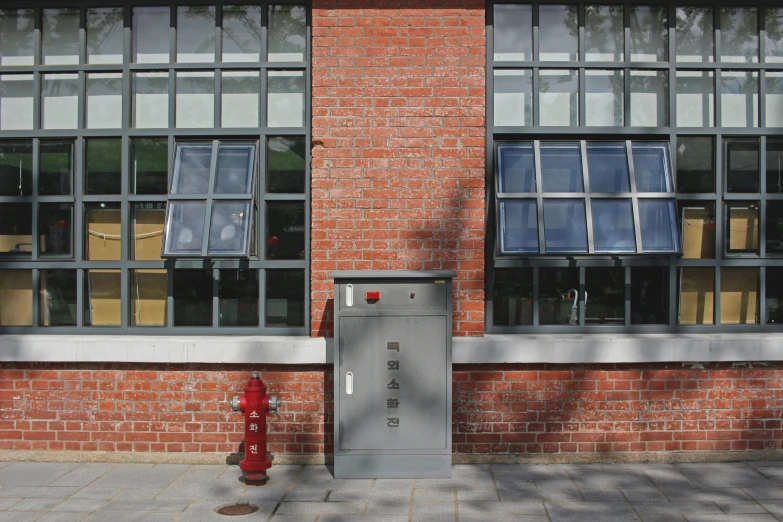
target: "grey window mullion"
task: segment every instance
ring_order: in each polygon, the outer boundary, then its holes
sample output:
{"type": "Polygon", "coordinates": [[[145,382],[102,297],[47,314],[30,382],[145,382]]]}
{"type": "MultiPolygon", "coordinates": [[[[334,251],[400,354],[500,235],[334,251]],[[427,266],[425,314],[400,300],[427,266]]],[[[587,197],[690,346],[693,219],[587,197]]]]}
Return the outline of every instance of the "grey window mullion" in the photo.
{"type": "Polygon", "coordinates": [[[174,324],[174,308],[175,304],[173,295],[174,291],[174,280],[175,272],[173,263],[167,265],[167,295],[166,318],[166,323],[165,328],[171,328],[174,324]]]}
{"type": "Polygon", "coordinates": [[[540,126],[540,113],[539,92],[540,78],[539,76],[540,70],[537,66],[532,69],[532,102],[533,116],[532,125],[534,128],[540,126]]]}
{"type": "Polygon", "coordinates": [[[83,70],[78,73],[78,84],[79,88],[77,98],[78,113],[77,116],[77,129],[85,129],[86,127],[85,109],[86,105],[86,74],[83,70]]]}
{"type": "Polygon", "coordinates": [[[213,128],[221,128],[222,126],[222,70],[217,68],[214,72],[214,105],[214,117],[213,128]]]}
{"type": "MultiPolygon", "coordinates": [[[[668,89],[668,124],[671,133],[670,142],[673,141],[675,135],[674,130],[677,125],[676,114],[676,15],[676,8],[674,4],[670,4],[668,8],[667,18],[668,30],[668,58],[669,70],[667,83],[668,89]]],[[[673,174],[672,178],[676,188],[676,180],[673,174]]],[[[675,148],[671,148],[672,152],[677,150],[675,148]]],[[[670,155],[676,157],[676,153],[670,155]]],[[[673,166],[673,173],[676,172],[673,166]]]]}
{"type": "Polygon", "coordinates": [[[126,1],[123,5],[123,67],[126,71],[132,61],[133,48],[132,33],[132,4],[126,1]]]}
{"type": "Polygon", "coordinates": [[[176,63],[177,49],[177,39],[176,35],[177,27],[177,5],[175,4],[170,6],[170,17],[169,40],[169,63],[172,64],[176,63]]]}
{"type": "Polygon", "coordinates": [[[212,214],[214,188],[218,164],[219,146],[219,140],[212,140],[212,152],[208,190],[208,197],[206,203],[206,211],[202,244],[202,256],[204,257],[208,256],[208,247],[210,231],[210,226],[212,214]]]}
{"type": "Polygon", "coordinates": [[[41,65],[42,61],[42,18],[43,14],[40,6],[34,8],[34,27],[33,50],[34,58],[33,62],[36,69],[41,65]]]}
{"type": "Polygon", "coordinates": [[[78,36],[79,54],[79,65],[84,65],[87,63],[86,56],[86,6],[79,7],[79,32],[78,36]]]}
{"type": "MultiPolygon", "coordinates": [[[[762,68],[758,73],[758,109],[759,113],[758,120],[756,123],[760,128],[766,127],[766,71],[762,68]]],[[[752,97],[751,102],[752,104],[752,97]]]]}
{"type": "MultiPolygon", "coordinates": [[[[222,71],[218,65],[214,73],[215,86],[214,99],[214,128],[221,128],[222,98],[222,71]]],[[[222,2],[218,2],[215,7],[215,63],[218,64],[222,61],[222,29],[223,7],[222,2]]]]}
{"type": "Polygon", "coordinates": [[[623,83],[624,87],[623,98],[623,113],[624,127],[631,127],[631,81],[630,68],[627,67],[623,69],[623,83]]]}
{"type": "Polygon", "coordinates": [[[35,238],[39,238],[38,223],[38,217],[39,213],[37,201],[39,186],[40,154],[40,141],[37,137],[32,140],[33,157],[32,162],[32,194],[33,198],[32,211],[32,237],[31,260],[35,261],[40,257],[40,241],[35,238]]]}
{"type": "Polygon", "coordinates": [[[215,267],[212,271],[212,327],[218,327],[220,324],[220,301],[219,297],[220,285],[220,270],[215,267]]]}
{"type": "Polygon", "coordinates": [[[536,195],[537,224],[539,247],[539,253],[545,253],[546,251],[545,245],[544,222],[543,197],[543,184],[541,167],[540,144],[540,140],[534,140],[533,144],[534,150],[534,165],[537,197],[536,195]]]}
{"type": "Polygon", "coordinates": [[[630,187],[632,195],[632,211],[634,223],[634,231],[636,247],[636,253],[642,253],[643,251],[641,233],[640,217],[637,192],[636,180],[632,152],[632,143],[629,139],[625,141],[627,162],[629,177],[630,187]]]}
{"type": "Polygon", "coordinates": [[[538,326],[540,322],[539,315],[539,267],[533,267],[533,326],[538,326]]]}
{"type": "Polygon", "coordinates": [[[585,187],[584,199],[585,203],[586,218],[586,227],[588,246],[588,253],[595,253],[592,213],[590,192],[586,147],[586,141],[582,140],[579,142],[580,148],[580,152],[581,164],[583,187],[585,187]]]}
{"type": "Polygon", "coordinates": [[[41,122],[42,84],[41,79],[43,75],[39,72],[33,72],[33,130],[36,131],[40,130],[42,126],[41,122]]]}
{"type": "Polygon", "coordinates": [[[267,108],[268,86],[268,71],[265,69],[261,71],[261,80],[259,92],[260,99],[259,102],[259,107],[261,127],[266,129],[268,124],[267,119],[267,108]]]}
{"type": "Polygon", "coordinates": [[[585,68],[578,68],[578,91],[577,95],[578,99],[578,117],[577,126],[586,126],[586,92],[585,68]]]}
{"type": "Polygon", "coordinates": [[[168,89],[168,125],[169,129],[175,128],[176,124],[176,74],[173,69],[169,69],[168,72],[169,76],[168,89]]]}
{"type": "Polygon", "coordinates": [[[668,323],[671,328],[677,327],[679,308],[678,276],[677,259],[671,256],[669,263],[669,293],[668,297],[669,301],[669,312],[668,323]]]}
{"type": "Polygon", "coordinates": [[[84,243],[85,245],[82,205],[83,183],[84,177],[83,175],[85,162],[84,158],[85,144],[84,137],[80,137],[75,140],[75,152],[74,179],[72,183],[74,194],[74,228],[72,237],[74,241],[73,250],[73,259],[76,261],[81,261],[85,259],[84,254],[84,243]]]}
{"type": "Polygon", "coordinates": [[[579,297],[582,298],[577,300],[578,308],[578,326],[582,328],[585,324],[585,310],[586,304],[585,287],[586,289],[585,280],[585,275],[586,271],[584,266],[578,267],[579,273],[579,297]]]}
{"type": "Polygon", "coordinates": [[[262,328],[267,326],[266,325],[266,269],[258,269],[259,297],[259,304],[258,308],[259,312],[259,324],[262,328]]]}
{"type": "Polygon", "coordinates": [[[77,327],[84,327],[84,309],[87,304],[86,300],[85,291],[84,276],[86,269],[77,269],[76,273],[77,275],[77,296],[76,303],[77,327]]]}
{"type": "Polygon", "coordinates": [[[766,267],[762,265],[759,267],[758,280],[758,296],[759,300],[757,306],[759,318],[759,325],[766,325],[767,320],[766,313],[766,267]]]}
{"type": "MultiPolygon", "coordinates": [[[[36,268],[32,268],[32,293],[33,291],[32,302],[33,307],[32,314],[32,326],[36,327],[40,326],[40,287],[39,283],[40,271],[36,268]]],[[[34,245],[35,241],[33,241],[34,245]]]]}
{"type": "MultiPolygon", "coordinates": [[[[713,16],[714,38],[714,43],[715,63],[718,64],[722,63],[721,35],[720,10],[724,7],[720,5],[714,5],[713,8],[713,16]]],[[[716,76],[718,74],[716,71],[716,76]]]]}
{"type": "MultiPolygon", "coordinates": [[[[42,62],[42,8],[36,7],[34,11],[34,35],[33,42],[34,64],[34,82],[33,86],[34,90],[33,95],[33,118],[34,116],[33,127],[34,131],[40,130],[42,126],[41,120],[42,86],[42,75],[40,71],[40,66],[42,62]]],[[[33,241],[34,245],[37,242],[33,241]]]]}
{"type": "MultiPolygon", "coordinates": [[[[130,311],[129,304],[130,298],[129,273],[127,263],[130,257],[129,253],[130,249],[131,226],[130,221],[130,204],[128,200],[129,186],[129,180],[130,150],[129,138],[126,136],[122,138],[121,149],[121,194],[122,198],[121,207],[121,254],[120,259],[121,271],[121,297],[120,301],[121,309],[121,328],[127,328],[129,323],[129,315],[130,311]]],[[[127,120],[124,121],[123,127],[127,126],[127,120]]],[[[128,74],[126,69],[124,75],[128,74]]]]}
{"type": "MultiPolygon", "coordinates": [[[[258,152],[257,156],[258,160],[257,177],[258,181],[255,187],[255,192],[258,197],[255,203],[258,208],[256,223],[256,246],[259,259],[265,259],[266,249],[266,243],[264,240],[264,235],[266,218],[265,211],[266,206],[265,201],[266,195],[267,147],[268,139],[262,136],[259,142],[258,152]]],[[[309,188],[309,183],[305,185],[309,188]]],[[[309,154],[309,148],[306,147],[309,154]]]]}
{"type": "Polygon", "coordinates": [[[766,227],[767,205],[766,195],[767,191],[766,166],[766,146],[767,140],[766,136],[761,136],[759,140],[760,166],[759,170],[761,178],[760,180],[759,215],[760,222],[759,225],[759,256],[763,259],[766,255],[766,227]]]}
{"type": "Polygon", "coordinates": [[[721,301],[720,296],[721,292],[720,279],[721,264],[719,262],[714,270],[714,293],[713,297],[714,301],[714,318],[713,325],[717,326],[721,324],[721,301]]]}
{"type": "Polygon", "coordinates": [[[579,64],[585,62],[585,33],[586,11],[584,2],[580,2],[578,6],[578,49],[577,60],[579,64]]]}
{"type": "MultiPolygon", "coordinates": [[[[268,17],[269,4],[262,4],[261,17],[261,24],[260,61],[263,63],[268,63],[268,25],[269,15],[268,17]]],[[[307,27],[309,28],[310,24],[308,22],[307,27]]],[[[309,19],[309,9],[308,11],[308,21],[309,19]]],[[[309,38],[308,40],[308,46],[309,44],[309,38]]]]}
{"type": "Polygon", "coordinates": [[[631,325],[631,301],[632,297],[631,292],[631,267],[625,265],[624,270],[624,325],[627,327],[631,325]]]}
{"type": "Polygon", "coordinates": [[[723,176],[724,167],[723,152],[724,146],[722,133],[718,133],[715,137],[715,159],[715,210],[714,214],[715,220],[715,249],[716,259],[724,255],[724,236],[723,225],[724,221],[723,202],[723,185],[724,187],[723,176]]]}

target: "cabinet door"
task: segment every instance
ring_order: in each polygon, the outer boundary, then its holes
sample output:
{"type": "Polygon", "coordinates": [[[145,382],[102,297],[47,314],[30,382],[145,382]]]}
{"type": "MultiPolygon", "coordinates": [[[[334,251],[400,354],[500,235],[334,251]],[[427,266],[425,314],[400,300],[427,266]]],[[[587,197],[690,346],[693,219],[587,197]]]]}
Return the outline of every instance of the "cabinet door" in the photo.
{"type": "Polygon", "coordinates": [[[447,381],[446,318],[438,316],[420,316],[416,317],[344,317],[340,319],[339,357],[340,385],[339,419],[340,437],[338,444],[339,450],[421,450],[446,448],[447,396],[451,388],[447,381]],[[353,389],[351,395],[346,392],[346,374],[352,373],[353,389]],[[399,401],[397,407],[392,407],[387,401],[399,401]]]}

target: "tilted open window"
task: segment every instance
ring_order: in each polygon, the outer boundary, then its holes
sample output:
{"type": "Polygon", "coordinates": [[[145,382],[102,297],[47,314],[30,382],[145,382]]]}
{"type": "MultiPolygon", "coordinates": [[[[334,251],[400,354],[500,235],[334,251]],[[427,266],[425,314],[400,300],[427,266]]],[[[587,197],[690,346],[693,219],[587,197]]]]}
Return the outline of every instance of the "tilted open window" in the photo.
{"type": "Polygon", "coordinates": [[[173,175],[167,209],[163,250],[163,257],[225,257],[242,258],[251,256],[252,234],[256,209],[254,194],[255,188],[257,146],[256,142],[231,142],[215,140],[211,142],[181,143],[177,145],[173,175]]]}
{"type": "Polygon", "coordinates": [[[668,143],[619,141],[615,142],[535,142],[502,142],[497,144],[497,164],[496,190],[499,221],[499,248],[501,254],[624,254],[679,253],[680,245],[668,143]]]}

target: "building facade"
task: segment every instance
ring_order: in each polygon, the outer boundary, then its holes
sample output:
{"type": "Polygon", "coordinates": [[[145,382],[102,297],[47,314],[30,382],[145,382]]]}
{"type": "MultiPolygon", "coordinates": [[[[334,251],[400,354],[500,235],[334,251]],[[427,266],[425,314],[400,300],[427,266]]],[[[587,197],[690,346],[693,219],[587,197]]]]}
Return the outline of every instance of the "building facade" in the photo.
{"type": "Polygon", "coordinates": [[[453,286],[454,383],[453,451],[461,457],[553,454],[577,459],[583,454],[647,455],[652,452],[780,450],[783,431],[783,9],[772,1],[740,6],[705,2],[537,2],[320,0],[233,4],[211,1],[82,2],[74,5],[40,1],[0,7],[0,253],[0,450],[232,453],[239,449],[244,427],[226,404],[255,368],[285,405],[270,425],[271,451],[283,460],[330,458],[332,443],[333,270],[457,270],[453,286]]]}

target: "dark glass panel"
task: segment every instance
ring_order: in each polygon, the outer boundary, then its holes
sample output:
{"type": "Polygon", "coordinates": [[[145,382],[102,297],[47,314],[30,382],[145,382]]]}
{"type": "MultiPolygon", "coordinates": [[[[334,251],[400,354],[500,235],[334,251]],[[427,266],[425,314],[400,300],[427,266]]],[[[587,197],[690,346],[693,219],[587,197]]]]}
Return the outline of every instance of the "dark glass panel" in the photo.
{"type": "Polygon", "coordinates": [[[533,268],[495,268],[494,273],[494,279],[492,300],[493,304],[493,325],[502,326],[533,325],[533,268]]]}
{"type": "Polygon", "coordinates": [[[220,307],[219,326],[223,327],[232,326],[259,326],[259,287],[258,270],[251,269],[237,270],[226,270],[220,270],[219,294],[220,300],[220,307]]]}
{"type": "Polygon", "coordinates": [[[266,270],[266,300],[265,304],[266,326],[273,327],[300,327],[305,325],[305,283],[304,270],[292,269],[266,270]]]}
{"type": "Polygon", "coordinates": [[[539,311],[539,325],[569,325],[574,326],[578,325],[579,268],[540,268],[539,273],[539,297],[538,301],[539,311]]]}
{"type": "Polygon", "coordinates": [[[669,269],[665,267],[632,267],[631,272],[631,324],[668,324],[669,310],[669,269]]]}
{"type": "Polygon", "coordinates": [[[174,326],[212,326],[212,297],[213,283],[212,270],[200,270],[178,269],[174,271],[174,326]]]}
{"type": "Polygon", "coordinates": [[[605,268],[586,268],[585,273],[585,325],[602,325],[623,326],[625,319],[625,269],[620,267],[609,267],[605,268]]]}

